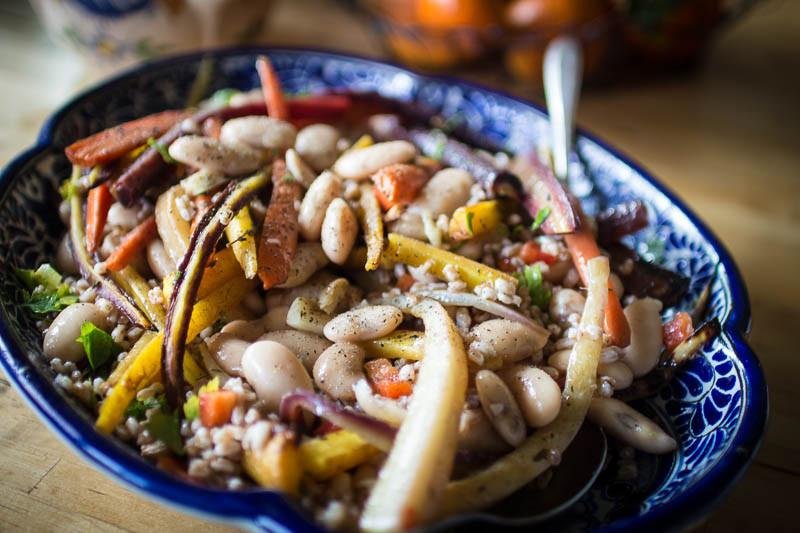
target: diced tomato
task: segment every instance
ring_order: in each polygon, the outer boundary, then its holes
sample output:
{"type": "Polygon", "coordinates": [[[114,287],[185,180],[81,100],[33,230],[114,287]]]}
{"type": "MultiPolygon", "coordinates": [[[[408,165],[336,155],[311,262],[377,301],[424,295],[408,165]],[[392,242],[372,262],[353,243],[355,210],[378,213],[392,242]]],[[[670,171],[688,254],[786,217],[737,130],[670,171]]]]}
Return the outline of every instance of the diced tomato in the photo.
{"type": "Polygon", "coordinates": [[[341,429],[340,427],[327,420],[323,419],[319,426],[314,430],[314,436],[323,436],[341,429]]]}
{"type": "Polygon", "coordinates": [[[663,341],[667,350],[671,352],[679,345],[691,336],[694,332],[691,316],[685,312],[678,312],[674,317],[663,325],[663,341]]]}
{"type": "Polygon", "coordinates": [[[223,390],[201,393],[199,397],[200,408],[199,409],[200,419],[204,427],[213,427],[223,425],[229,421],[237,400],[236,395],[233,391],[223,390]]]}
{"type": "Polygon", "coordinates": [[[549,265],[554,263],[557,259],[557,257],[550,254],[545,253],[541,251],[541,247],[535,241],[531,240],[526,242],[521,249],[519,256],[526,264],[532,264],[541,261],[549,265]]]}
{"type": "Polygon", "coordinates": [[[504,257],[499,260],[498,265],[498,269],[504,272],[511,273],[516,271],[517,269],[513,263],[511,258],[507,257],[504,257]]]}
{"type": "Polygon", "coordinates": [[[383,358],[372,360],[365,364],[365,371],[374,391],[383,396],[394,399],[410,395],[413,391],[413,386],[411,382],[400,379],[399,372],[388,359],[383,358]]]}

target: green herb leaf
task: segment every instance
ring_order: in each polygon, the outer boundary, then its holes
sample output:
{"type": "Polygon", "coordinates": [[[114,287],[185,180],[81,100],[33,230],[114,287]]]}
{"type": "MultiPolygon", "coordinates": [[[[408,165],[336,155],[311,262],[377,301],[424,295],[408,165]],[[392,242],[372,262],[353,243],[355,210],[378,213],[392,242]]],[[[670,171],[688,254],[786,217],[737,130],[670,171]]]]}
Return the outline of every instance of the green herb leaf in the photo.
{"type": "Polygon", "coordinates": [[[474,234],[473,224],[473,220],[475,215],[473,211],[467,211],[466,214],[466,221],[465,219],[467,229],[470,235],[473,236],[474,234]]]}
{"type": "Polygon", "coordinates": [[[521,286],[527,289],[533,305],[543,310],[547,309],[553,292],[544,284],[542,273],[539,265],[526,265],[522,273],[516,275],[521,286]]]}
{"type": "Polygon", "coordinates": [[[163,409],[165,405],[165,400],[163,396],[159,397],[152,397],[142,400],[134,399],[129,405],[125,412],[125,417],[132,417],[138,420],[143,420],[145,417],[148,410],[158,407],[163,409]]]}
{"type": "Polygon", "coordinates": [[[437,136],[437,143],[429,157],[438,161],[441,161],[444,155],[445,150],[447,142],[447,137],[445,133],[440,130],[434,130],[434,132],[437,136]]]}
{"type": "Polygon", "coordinates": [[[158,151],[164,161],[168,164],[174,164],[178,162],[169,154],[167,147],[160,143],[154,138],[150,137],[147,141],[148,146],[152,147],[158,151]]]}
{"type": "Polygon", "coordinates": [[[551,209],[546,206],[537,211],[533,222],[530,228],[533,232],[539,229],[549,216],[551,213],[551,209]]]}
{"type": "Polygon", "coordinates": [[[232,88],[225,88],[217,91],[211,96],[210,100],[213,107],[224,107],[229,105],[231,99],[234,95],[239,94],[240,91],[232,88]]]}
{"type": "Polygon", "coordinates": [[[123,350],[115,343],[110,335],[90,322],[86,321],[81,326],[80,335],[77,340],[83,347],[90,365],[92,369],[96,371],[114,357],[115,357],[123,350]]]}
{"type": "Polygon", "coordinates": [[[180,422],[177,413],[167,413],[162,411],[154,413],[146,423],[145,421],[145,426],[152,436],[166,444],[170,450],[176,454],[180,455],[184,455],[184,448],[180,432],[180,422]]]}
{"type": "Polygon", "coordinates": [[[46,314],[59,311],[68,306],[78,301],[78,297],[70,292],[70,288],[66,283],[62,283],[62,277],[58,271],[49,264],[45,263],[35,270],[27,269],[15,269],[15,273],[28,290],[26,294],[26,300],[23,305],[38,314],[46,314]]]}

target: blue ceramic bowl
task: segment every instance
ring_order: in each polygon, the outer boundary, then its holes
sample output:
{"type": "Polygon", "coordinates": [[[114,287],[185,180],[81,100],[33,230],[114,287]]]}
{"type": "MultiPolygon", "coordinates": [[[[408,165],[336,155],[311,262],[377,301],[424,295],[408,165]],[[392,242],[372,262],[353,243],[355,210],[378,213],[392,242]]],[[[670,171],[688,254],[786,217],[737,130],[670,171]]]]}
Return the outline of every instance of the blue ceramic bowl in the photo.
{"type": "MultiPolygon", "coordinates": [[[[646,201],[652,225],[631,239],[632,246],[659,243],[658,262],[692,279],[689,294],[680,307],[688,309],[709,281],[712,289],[709,313],[723,323],[723,333],[678,375],[671,385],[644,406],[661,419],[679,442],[679,452],[663,461],[642,460],[639,478],[624,483],[611,473],[600,477],[591,493],[549,525],[559,529],[672,529],[698,522],[737,480],[754,455],[763,432],[767,413],[767,392],[761,365],[745,340],[750,320],[748,297],[740,275],[730,255],[708,228],[674,195],[639,166],[591,135],[580,133],[576,150],[595,186],[587,203],[596,207],[636,198],[646,201]]],[[[22,288],[13,274],[13,267],[32,267],[52,257],[63,228],[57,217],[57,184],[69,174],[68,162],[61,151],[68,143],[108,126],[166,108],[181,107],[203,56],[191,55],[150,63],[112,79],[72,100],[46,122],[35,145],[10,162],[0,177],[0,267],[0,360],[11,382],[43,420],[87,461],[132,489],[157,500],[206,517],[269,530],[303,530],[318,529],[280,495],[266,491],[224,492],[188,484],[157,470],[124,445],[94,431],[91,417],[51,383],[53,376],[40,351],[41,337],[34,324],[34,317],[21,307],[22,288]]],[[[394,99],[422,103],[445,115],[461,114],[472,134],[514,152],[548,142],[548,120],[543,110],[531,103],[463,81],[423,76],[390,64],[330,52],[284,49],[236,49],[213,52],[216,68],[213,90],[230,86],[247,90],[258,83],[253,66],[256,53],[266,52],[271,58],[286,90],[295,92],[334,89],[376,92],[394,99]]],[[[473,526],[486,518],[471,517],[473,526]]]]}

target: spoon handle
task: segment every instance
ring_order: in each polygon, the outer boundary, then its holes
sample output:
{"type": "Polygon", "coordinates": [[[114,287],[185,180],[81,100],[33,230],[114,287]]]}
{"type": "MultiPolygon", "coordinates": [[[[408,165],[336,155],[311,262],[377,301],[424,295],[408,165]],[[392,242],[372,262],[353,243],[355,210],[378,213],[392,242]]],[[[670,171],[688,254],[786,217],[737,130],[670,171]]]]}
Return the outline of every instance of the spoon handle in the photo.
{"type": "Polygon", "coordinates": [[[567,178],[568,166],[568,156],[572,146],[575,114],[580,87],[582,72],[582,56],[580,45],[574,37],[563,36],[551,41],[546,50],[543,65],[543,76],[546,101],[551,124],[554,170],[557,177],[563,180],[567,178]]]}

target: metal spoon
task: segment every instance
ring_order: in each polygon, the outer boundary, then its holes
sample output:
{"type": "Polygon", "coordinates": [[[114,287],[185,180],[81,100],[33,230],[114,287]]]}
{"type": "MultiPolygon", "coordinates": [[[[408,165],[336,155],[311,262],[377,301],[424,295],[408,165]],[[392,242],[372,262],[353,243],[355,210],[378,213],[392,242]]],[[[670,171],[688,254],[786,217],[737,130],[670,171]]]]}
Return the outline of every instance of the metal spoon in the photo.
{"type": "Polygon", "coordinates": [[[554,172],[559,179],[566,180],[568,176],[569,153],[572,147],[575,115],[580,88],[582,73],[582,55],[580,45],[576,39],[564,35],[552,41],[546,49],[543,65],[543,74],[545,95],[551,126],[553,160],[554,172]]]}

